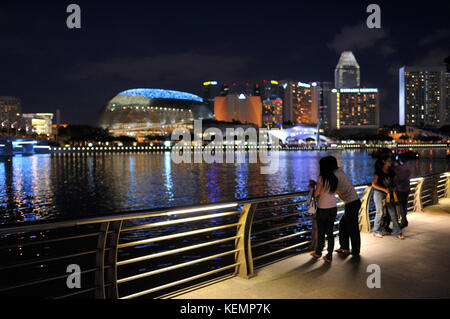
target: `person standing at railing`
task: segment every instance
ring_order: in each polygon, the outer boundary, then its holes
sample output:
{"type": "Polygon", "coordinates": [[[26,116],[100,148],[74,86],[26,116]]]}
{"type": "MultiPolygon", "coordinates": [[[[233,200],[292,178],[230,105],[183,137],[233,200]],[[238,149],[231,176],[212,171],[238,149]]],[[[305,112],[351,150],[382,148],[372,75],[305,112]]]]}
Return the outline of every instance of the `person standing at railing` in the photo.
{"type": "Polygon", "coordinates": [[[407,216],[407,209],[408,199],[410,187],[410,178],[412,169],[409,162],[408,155],[405,153],[400,154],[397,162],[395,166],[394,165],[396,191],[399,203],[400,209],[401,220],[400,227],[403,228],[408,226],[407,216]]]}
{"type": "Polygon", "coordinates": [[[358,219],[361,202],[353,185],[348,177],[341,168],[339,168],[336,158],[332,156],[328,156],[326,161],[329,161],[330,169],[332,169],[335,176],[337,177],[338,181],[336,192],[345,205],[345,209],[344,214],[339,223],[339,240],[340,248],[336,250],[338,253],[351,254],[357,257],[360,253],[361,240],[360,237],[359,223],[358,219]],[[350,241],[351,243],[352,250],[350,250],[350,241]]]}
{"type": "Polygon", "coordinates": [[[400,239],[404,239],[402,232],[397,220],[398,220],[394,205],[388,204],[387,200],[393,200],[393,193],[395,186],[394,177],[395,179],[395,173],[392,167],[392,157],[388,154],[382,154],[375,163],[375,171],[372,183],[372,187],[374,188],[373,197],[376,209],[376,213],[373,232],[375,237],[381,238],[383,237],[382,232],[382,226],[383,210],[386,209],[393,224],[393,231],[395,236],[400,239]]]}
{"type": "Polygon", "coordinates": [[[312,187],[316,186],[314,193],[314,195],[318,200],[318,206],[316,214],[317,230],[317,243],[316,250],[310,253],[313,257],[317,258],[321,257],[325,242],[325,235],[327,238],[327,246],[328,254],[322,258],[329,263],[332,261],[332,256],[334,248],[334,239],[333,228],[337,213],[336,196],[336,191],[338,184],[338,179],[334,173],[334,167],[328,156],[319,160],[319,169],[320,171],[317,183],[311,179],[309,186],[312,187]]]}

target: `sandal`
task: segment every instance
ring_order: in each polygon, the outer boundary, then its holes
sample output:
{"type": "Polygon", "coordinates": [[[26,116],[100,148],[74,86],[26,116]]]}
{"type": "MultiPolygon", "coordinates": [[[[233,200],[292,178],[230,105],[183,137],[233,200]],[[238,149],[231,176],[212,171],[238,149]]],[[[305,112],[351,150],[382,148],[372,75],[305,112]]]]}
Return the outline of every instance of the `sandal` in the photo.
{"type": "Polygon", "coordinates": [[[404,240],[406,238],[402,235],[398,235],[397,238],[401,240],[404,240]]]}
{"type": "Polygon", "coordinates": [[[309,254],[315,258],[317,258],[317,259],[321,257],[322,256],[315,253],[316,252],[312,252],[309,254]]]}
{"type": "Polygon", "coordinates": [[[327,258],[326,256],[321,257],[326,261],[324,262],[331,263],[332,261],[332,260],[327,258]]]}
{"type": "Polygon", "coordinates": [[[383,238],[383,235],[381,234],[374,234],[375,237],[379,238],[383,238]]]}

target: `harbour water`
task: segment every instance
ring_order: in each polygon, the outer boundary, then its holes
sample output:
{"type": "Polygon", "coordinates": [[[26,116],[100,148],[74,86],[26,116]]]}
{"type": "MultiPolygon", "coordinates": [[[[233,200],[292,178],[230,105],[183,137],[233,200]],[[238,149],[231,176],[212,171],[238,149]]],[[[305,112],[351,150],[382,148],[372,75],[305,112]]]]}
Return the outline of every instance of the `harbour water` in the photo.
{"type": "MultiPolygon", "coordinates": [[[[367,151],[353,150],[338,151],[283,151],[279,153],[279,168],[276,174],[261,174],[261,163],[226,164],[186,163],[177,164],[172,161],[170,152],[152,153],[116,153],[88,155],[54,155],[44,154],[29,156],[19,156],[0,159],[0,224],[12,224],[26,221],[68,219],[103,215],[132,210],[205,203],[287,193],[305,190],[309,179],[316,177],[318,170],[318,160],[325,155],[334,155],[343,169],[350,177],[354,184],[370,183],[372,179],[374,160],[367,151]]],[[[414,161],[414,169],[413,176],[420,176],[447,171],[449,166],[444,149],[437,150],[419,149],[420,158],[414,161]]]]}

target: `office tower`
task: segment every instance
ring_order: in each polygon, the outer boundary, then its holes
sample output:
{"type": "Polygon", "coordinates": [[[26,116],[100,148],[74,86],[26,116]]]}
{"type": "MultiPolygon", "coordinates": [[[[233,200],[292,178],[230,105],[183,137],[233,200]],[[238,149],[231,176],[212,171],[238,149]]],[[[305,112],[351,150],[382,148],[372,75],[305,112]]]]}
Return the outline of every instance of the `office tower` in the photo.
{"type": "Polygon", "coordinates": [[[254,95],[256,95],[261,96],[261,100],[268,100],[266,99],[274,100],[282,98],[283,94],[283,89],[279,82],[275,80],[263,80],[258,82],[257,82],[253,91],[254,95]]]}
{"type": "Polygon", "coordinates": [[[445,124],[448,120],[448,94],[445,89],[448,85],[448,76],[444,67],[409,67],[403,66],[399,71],[399,124],[421,127],[439,127],[445,124]]]}
{"type": "Polygon", "coordinates": [[[333,89],[333,84],[330,82],[311,82],[311,96],[314,113],[317,109],[317,119],[319,125],[320,123],[320,128],[327,129],[329,128],[329,119],[328,112],[330,100],[330,95],[332,87],[333,89]]]}
{"type": "Polygon", "coordinates": [[[329,110],[330,128],[335,129],[378,129],[380,124],[379,113],[379,102],[378,89],[374,88],[343,88],[338,90],[334,88],[331,92],[331,101],[329,110]]]}
{"type": "Polygon", "coordinates": [[[450,125],[450,71],[448,71],[447,73],[446,71],[446,76],[445,95],[446,104],[445,109],[445,125],[450,125]]]}
{"type": "Polygon", "coordinates": [[[268,128],[272,128],[277,127],[282,125],[282,116],[283,104],[283,100],[278,98],[279,99],[267,99],[262,101],[262,122],[264,127],[268,128]]]}
{"type": "Polygon", "coordinates": [[[19,98],[8,96],[0,96],[0,122],[1,124],[0,128],[17,128],[21,119],[21,101],[19,98]]]}
{"type": "Polygon", "coordinates": [[[335,89],[346,88],[356,88],[360,86],[360,69],[359,65],[356,60],[356,59],[351,51],[343,51],[340,57],[337,65],[335,69],[335,89]]]}
{"type": "Polygon", "coordinates": [[[318,116],[318,112],[317,108],[318,104],[318,98],[314,98],[314,102],[313,100],[312,85],[307,83],[299,82],[289,80],[280,81],[284,89],[283,121],[283,122],[301,125],[301,124],[312,125],[317,124],[318,116]]]}
{"type": "Polygon", "coordinates": [[[217,81],[206,81],[204,82],[203,83],[203,99],[205,104],[207,104],[212,113],[214,109],[214,97],[219,95],[220,93],[220,87],[217,81]]]}
{"type": "Polygon", "coordinates": [[[225,96],[219,96],[214,99],[214,114],[216,120],[228,122],[238,121],[244,124],[254,124],[261,128],[262,124],[262,104],[259,96],[251,96],[240,93],[240,94],[231,93],[225,96]]]}

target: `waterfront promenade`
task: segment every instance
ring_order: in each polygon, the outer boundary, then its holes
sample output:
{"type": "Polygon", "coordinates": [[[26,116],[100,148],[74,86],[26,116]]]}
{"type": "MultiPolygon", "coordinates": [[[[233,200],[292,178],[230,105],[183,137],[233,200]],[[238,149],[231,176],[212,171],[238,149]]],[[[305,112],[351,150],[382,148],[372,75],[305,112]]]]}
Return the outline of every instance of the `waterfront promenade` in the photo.
{"type": "MultiPolygon", "coordinates": [[[[309,299],[372,298],[376,299],[407,298],[450,298],[450,227],[450,198],[440,199],[439,205],[426,206],[424,212],[408,214],[409,226],[404,229],[405,240],[399,240],[392,236],[385,236],[381,239],[373,237],[371,233],[361,233],[362,245],[360,258],[349,256],[345,258],[335,253],[331,266],[322,260],[316,260],[306,253],[291,257],[256,270],[256,276],[249,279],[235,277],[179,295],[175,298],[187,299],[309,299]],[[367,267],[370,263],[380,265],[381,275],[381,288],[368,288],[366,282],[372,272],[367,272],[367,267]]],[[[335,248],[340,247],[337,242],[335,248]]]]}

